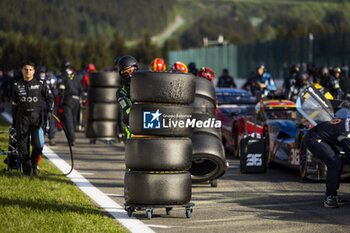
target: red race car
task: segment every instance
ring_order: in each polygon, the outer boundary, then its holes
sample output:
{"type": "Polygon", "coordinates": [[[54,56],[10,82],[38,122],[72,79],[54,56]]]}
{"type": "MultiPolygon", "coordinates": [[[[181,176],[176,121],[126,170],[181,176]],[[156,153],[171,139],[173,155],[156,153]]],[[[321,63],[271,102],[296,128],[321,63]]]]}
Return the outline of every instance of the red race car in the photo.
{"type": "MultiPolygon", "coordinates": [[[[216,92],[218,104],[217,119],[221,121],[222,125],[221,127],[222,131],[222,141],[224,146],[226,150],[236,153],[237,146],[239,142],[238,139],[237,130],[233,130],[237,128],[238,119],[242,118],[246,115],[249,120],[252,117],[255,111],[255,106],[257,102],[255,97],[252,96],[248,91],[236,89],[216,89],[216,92]]],[[[249,127],[253,124],[249,124],[249,127]]],[[[254,128],[251,129],[254,131],[254,128]]]]}
{"type": "Polygon", "coordinates": [[[262,100],[253,107],[253,110],[251,106],[244,106],[240,105],[241,108],[246,108],[246,112],[242,114],[227,114],[227,109],[225,109],[225,106],[219,106],[218,119],[222,121],[222,127],[223,141],[225,146],[229,149],[233,150],[236,157],[238,157],[239,153],[239,143],[241,139],[244,135],[251,135],[256,133],[258,138],[260,134],[261,138],[266,131],[267,133],[267,129],[264,130],[267,124],[265,122],[269,120],[276,119],[288,119],[295,116],[288,115],[291,109],[295,114],[296,110],[295,107],[295,103],[288,100],[262,100]]]}

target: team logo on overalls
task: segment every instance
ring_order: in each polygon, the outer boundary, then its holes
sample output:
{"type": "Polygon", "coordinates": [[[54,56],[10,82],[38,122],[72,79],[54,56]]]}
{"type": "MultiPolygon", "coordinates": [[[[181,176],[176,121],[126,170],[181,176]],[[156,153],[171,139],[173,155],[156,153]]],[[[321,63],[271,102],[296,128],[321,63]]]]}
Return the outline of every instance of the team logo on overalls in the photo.
{"type": "Polygon", "coordinates": [[[161,117],[162,113],[159,112],[159,110],[155,111],[147,111],[143,112],[143,128],[146,129],[160,129],[161,127],[161,117]]]}

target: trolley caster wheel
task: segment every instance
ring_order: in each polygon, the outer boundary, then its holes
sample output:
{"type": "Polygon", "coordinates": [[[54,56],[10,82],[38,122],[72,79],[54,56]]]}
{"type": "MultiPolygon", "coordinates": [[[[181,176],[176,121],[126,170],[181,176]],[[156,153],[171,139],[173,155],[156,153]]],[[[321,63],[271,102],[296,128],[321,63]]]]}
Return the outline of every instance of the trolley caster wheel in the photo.
{"type": "Polygon", "coordinates": [[[191,217],[192,213],[193,210],[191,208],[187,208],[189,209],[186,209],[186,217],[189,218],[191,217]]]}
{"type": "Polygon", "coordinates": [[[217,187],[218,186],[218,182],[216,178],[214,181],[213,179],[210,183],[211,187],[217,187]]]}
{"type": "Polygon", "coordinates": [[[169,215],[171,214],[172,210],[172,208],[170,207],[168,208],[166,208],[166,214],[169,215]]]}
{"type": "Polygon", "coordinates": [[[128,208],[127,211],[128,218],[129,217],[131,217],[133,212],[133,209],[132,208],[128,208]]]}
{"type": "Polygon", "coordinates": [[[149,218],[149,221],[152,217],[153,210],[151,209],[146,209],[146,216],[148,220],[149,218]]]}

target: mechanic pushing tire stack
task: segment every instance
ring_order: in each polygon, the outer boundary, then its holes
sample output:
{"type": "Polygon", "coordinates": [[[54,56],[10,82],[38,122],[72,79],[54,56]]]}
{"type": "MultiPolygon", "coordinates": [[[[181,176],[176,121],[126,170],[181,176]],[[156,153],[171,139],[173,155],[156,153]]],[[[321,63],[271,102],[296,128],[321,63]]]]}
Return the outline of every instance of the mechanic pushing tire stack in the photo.
{"type": "Polygon", "coordinates": [[[88,119],[86,131],[86,137],[90,139],[90,144],[95,144],[96,139],[103,139],[109,141],[117,136],[116,130],[118,118],[119,104],[116,100],[115,94],[120,86],[120,77],[119,73],[115,72],[95,72],[89,74],[89,80],[90,84],[88,88],[88,98],[87,119],[88,119]]]}
{"type": "Polygon", "coordinates": [[[196,127],[194,130],[194,134],[192,137],[193,150],[192,155],[192,165],[189,171],[191,172],[192,182],[209,182],[212,187],[217,187],[217,179],[221,177],[226,171],[228,166],[225,157],[225,153],[221,138],[221,126],[215,127],[216,119],[216,92],[212,83],[211,83],[214,77],[214,71],[208,68],[202,67],[197,74],[195,98],[193,105],[195,113],[194,118],[203,122],[207,122],[207,124],[203,124],[203,127],[196,127]]]}
{"type": "Polygon", "coordinates": [[[166,214],[170,214],[173,207],[185,207],[187,218],[191,216],[193,205],[190,201],[192,192],[191,176],[188,170],[191,165],[192,144],[190,138],[193,132],[192,127],[183,127],[185,121],[193,115],[193,109],[189,104],[194,101],[195,77],[190,74],[167,72],[136,71],[132,75],[130,86],[130,96],[133,103],[130,110],[129,121],[130,132],[132,136],[126,141],[125,148],[126,171],[124,184],[125,200],[125,207],[130,217],[135,210],[140,208],[146,210],[146,218],[151,219],[154,208],[165,208],[166,214]]]}

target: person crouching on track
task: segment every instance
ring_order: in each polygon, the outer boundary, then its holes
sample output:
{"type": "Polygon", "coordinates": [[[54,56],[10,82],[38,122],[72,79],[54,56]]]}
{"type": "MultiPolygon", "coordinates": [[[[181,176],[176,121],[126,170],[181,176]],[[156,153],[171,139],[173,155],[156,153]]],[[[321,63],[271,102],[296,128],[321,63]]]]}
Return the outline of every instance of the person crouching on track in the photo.
{"type": "Polygon", "coordinates": [[[34,63],[30,61],[24,61],[22,64],[22,72],[23,78],[13,83],[12,97],[13,99],[12,106],[13,128],[15,128],[17,137],[17,147],[22,165],[24,175],[30,176],[33,169],[33,175],[38,175],[40,172],[37,165],[38,161],[38,157],[41,152],[41,146],[39,136],[39,129],[41,125],[41,117],[42,101],[45,101],[47,105],[47,120],[50,121],[54,104],[54,98],[49,88],[46,83],[38,79],[34,79],[35,67],[34,63]],[[32,153],[30,157],[29,142],[32,146],[32,153]]]}
{"type": "Polygon", "coordinates": [[[347,201],[340,199],[337,194],[337,190],[339,189],[340,179],[344,163],[349,163],[350,157],[350,118],[344,118],[336,115],[336,117],[341,117],[330,121],[319,123],[308,132],[304,139],[304,142],[307,148],[312,154],[326,164],[327,168],[326,183],[326,197],[324,201],[324,207],[335,208],[342,204],[346,203],[347,201]],[[334,145],[342,146],[345,152],[346,157],[340,157],[339,152],[334,149],[334,145]]]}

